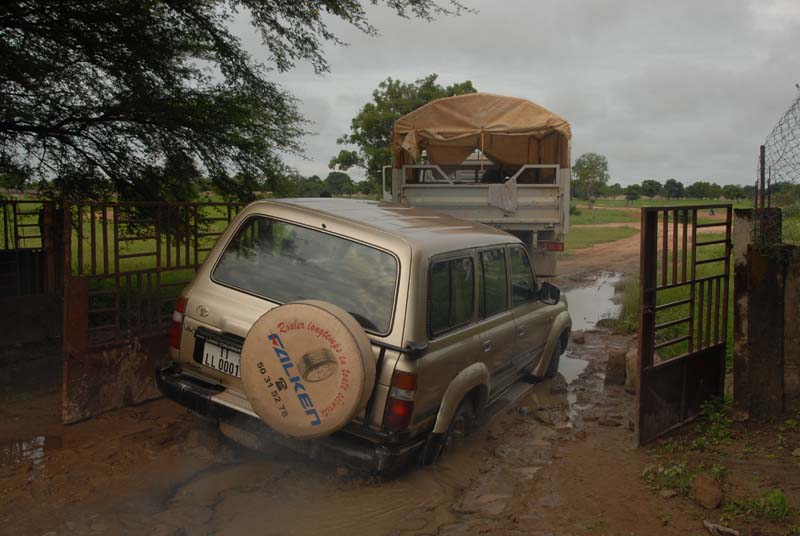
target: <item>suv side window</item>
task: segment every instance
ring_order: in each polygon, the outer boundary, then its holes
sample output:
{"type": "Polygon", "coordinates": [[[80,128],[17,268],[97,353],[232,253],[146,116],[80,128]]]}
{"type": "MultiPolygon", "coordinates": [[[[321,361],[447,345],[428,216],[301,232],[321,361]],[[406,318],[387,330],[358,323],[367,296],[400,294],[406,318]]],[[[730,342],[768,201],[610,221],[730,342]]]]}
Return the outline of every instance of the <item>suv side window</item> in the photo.
{"type": "Polygon", "coordinates": [[[428,320],[431,335],[437,335],[470,322],[472,318],[474,303],[474,264],[472,258],[466,257],[435,262],[431,266],[430,279],[428,320]]]}
{"type": "Polygon", "coordinates": [[[479,255],[481,267],[481,274],[479,280],[479,309],[481,318],[486,318],[507,310],[508,306],[508,279],[506,265],[506,257],[504,248],[482,251],[479,255]]]}
{"type": "Polygon", "coordinates": [[[510,250],[511,281],[512,285],[512,302],[514,307],[532,301],[536,299],[536,284],[531,267],[527,252],[522,247],[514,246],[510,250]]]}

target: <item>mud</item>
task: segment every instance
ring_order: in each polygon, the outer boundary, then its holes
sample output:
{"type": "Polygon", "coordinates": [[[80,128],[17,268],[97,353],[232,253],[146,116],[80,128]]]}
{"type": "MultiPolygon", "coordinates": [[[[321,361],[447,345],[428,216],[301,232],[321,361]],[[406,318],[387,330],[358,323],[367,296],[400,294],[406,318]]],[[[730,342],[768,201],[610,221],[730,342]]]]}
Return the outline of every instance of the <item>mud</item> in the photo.
{"type": "MultiPolygon", "coordinates": [[[[72,426],[60,425],[58,393],[11,400],[0,406],[0,519],[5,523],[1,532],[11,534],[138,534],[159,535],[196,534],[559,534],[702,534],[702,521],[710,515],[686,498],[665,499],[645,486],[640,475],[660,455],[633,448],[633,397],[621,387],[603,385],[607,347],[628,344],[628,339],[594,327],[593,323],[616,307],[612,290],[616,271],[598,273],[580,272],[555,280],[567,294],[577,327],[583,327],[583,344],[570,343],[560,362],[559,376],[551,380],[522,382],[503,396],[504,401],[469,439],[455,446],[432,468],[411,467],[394,478],[377,478],[342,467],[320,464],[277,446],[268,452],[250,452],[224,439],[214,424],[192,415],[170,401],[160,400],[112,412],[72,426]]],[[[779,476],[764,469],[772,458],[766,448],[758,469],[776,480],[779,476]]],[[[765,446],[775,436],[763,434],[765,446]]]]}

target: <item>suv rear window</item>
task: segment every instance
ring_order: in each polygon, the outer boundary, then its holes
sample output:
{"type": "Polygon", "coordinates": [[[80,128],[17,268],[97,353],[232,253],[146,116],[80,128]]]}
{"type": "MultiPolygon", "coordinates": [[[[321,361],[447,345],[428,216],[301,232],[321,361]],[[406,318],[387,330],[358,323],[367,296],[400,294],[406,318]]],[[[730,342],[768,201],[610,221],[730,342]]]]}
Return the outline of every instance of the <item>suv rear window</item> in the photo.
{"type": "Polygon", "coordinates": [[[397,258],[382,250],[320,231],[260,216],[245,221],[223,254],[211,276],[215,282],[282,303],[306,299],[317,299],[332,303],[348,311],[366,330],[381,334],[388,333],[391,322],[398,270],[397,258]]]}

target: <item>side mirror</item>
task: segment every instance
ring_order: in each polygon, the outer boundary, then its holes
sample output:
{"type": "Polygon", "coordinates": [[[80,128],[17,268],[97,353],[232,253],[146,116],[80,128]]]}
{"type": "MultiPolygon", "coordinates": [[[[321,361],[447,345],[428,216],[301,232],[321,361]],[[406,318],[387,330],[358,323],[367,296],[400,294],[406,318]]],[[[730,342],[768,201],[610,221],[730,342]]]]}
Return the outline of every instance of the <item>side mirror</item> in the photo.
{"type": "Polygon", "coordinates": [[[539,301],[549,305],[553,305],[557,304],[560,300],[560,288],[548,282],[543,282],[540,286],[538,290],[538,297],[539,301]]]}

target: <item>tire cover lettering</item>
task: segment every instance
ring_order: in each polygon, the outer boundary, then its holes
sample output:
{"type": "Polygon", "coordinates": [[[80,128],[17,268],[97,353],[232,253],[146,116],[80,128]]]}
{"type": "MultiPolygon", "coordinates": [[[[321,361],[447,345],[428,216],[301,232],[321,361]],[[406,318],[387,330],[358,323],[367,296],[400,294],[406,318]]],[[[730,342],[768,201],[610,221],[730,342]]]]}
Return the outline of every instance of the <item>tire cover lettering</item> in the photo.
{"type": "Polygon", "coordinates": [[[369,340],[355,319],[340,308],[326,302],[306,301],[282,305],[266,313],[254,323],[245,340],[242,352],[242,382],[249,400],[255,411],[265,423],[280,433],[297,438],[311,438],[329,435],[344,426],[363,409],[371,393],[375,377],[374,358],[369,340]]]}

